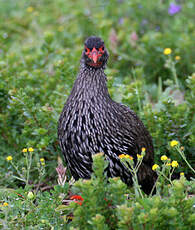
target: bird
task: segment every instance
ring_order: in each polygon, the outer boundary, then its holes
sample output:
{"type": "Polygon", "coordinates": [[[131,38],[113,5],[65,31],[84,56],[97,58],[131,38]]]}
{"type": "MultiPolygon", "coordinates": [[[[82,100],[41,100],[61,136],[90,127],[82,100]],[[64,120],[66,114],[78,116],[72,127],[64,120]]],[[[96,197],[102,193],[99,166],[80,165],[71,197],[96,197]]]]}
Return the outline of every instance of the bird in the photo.
{"type": "Polygon", "coordinates": [[[109,54],[104,42],[100,37],[94,36],[90,36],[85,40],[80,62],[80,69],[69,96],[60,115],[58,123],[58,138],[61,150],[64,156],[68,167],[74,179],[77,180],[81,178],[86,179],[91,179],[93,161],[92,156],[97,153],[103,152],[108,163],[106,171],[108,177],[120,177],[122,181],[129,186],[133,186],[133,179],[129,170],[121,160],[119,156],[123,154],[131,155],[136,163],[138,155],[145,147],[145,155],[137,174],[139,184],[144,193],[149,194],[153,189],[156,179],[156,173],[151,169],[154,162],[154,150],[151,136],[138,116],[127,106],[112,100],[107,87],[107,77],[104,71],[107,65],[109,54]]]}

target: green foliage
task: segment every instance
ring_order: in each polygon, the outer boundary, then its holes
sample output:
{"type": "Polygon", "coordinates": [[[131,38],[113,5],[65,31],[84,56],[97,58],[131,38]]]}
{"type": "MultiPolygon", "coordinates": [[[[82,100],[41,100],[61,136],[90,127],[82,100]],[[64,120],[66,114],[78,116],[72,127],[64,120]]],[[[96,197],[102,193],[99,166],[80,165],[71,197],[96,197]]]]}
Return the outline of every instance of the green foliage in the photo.
{"type": "Polygon", "coordinates": [[[29,192],[29,188],[23,189],[22,188],[15,190],[8,189],[0,191],[0,198],[8,202],[8,206],[1,205],[0,222],[0,228],[7,229],[52,229],[52,225],[62,229],[66,229],[66,224],[60,214],[54,209],[60,204],[62,200],[60,197],[60,193],[64,192],[66,190],[58,186],[55,186],[54,189],[49,192],[39,192],[36,194],[30,191],[29,192]]]}
{"type": "Polygon", "coordinates": [[[182,178],[178,181],[173,181],[176,182],[173,187],[169,188],[169,196],[162,199],[161,197],[156,195],[150,198],[145,198],[137,201],[137,202],[133,201],[129,201],[125,204],[118,207],[118,217],[119,215],[118,229],[136,229],[134,230],[143,229],[180,229],[182,230],[187,229],[193,229],[195,225],[195,221],[194,217],[193,206],[194,199],[183,199],[186,197],[185,190],[187,186],[183,184],[186,178],[182,178]]]}
{"type": "Polygon", "coordinates": [[[64,103],[69,94],[79,68],[79,61],[83,47],[83,42],[87,36],[97,35],[102,37],[110,53],[110,57],[106,71],[108,78],[108,88],[113,99],[127,105],[137,113],[149,130],[154,141],[156,163],[160,163],[160,156],[165,154],[169,157],[179,162],[179,166],[174,172],[184,171],[188,179],[193,175],[191,170],[182,156],[177,150],[170,147],[170,141],[176,140],[180,142],[185,158],[194,169],[195,149],[195,128],[194,103],[195,89],[194,14],[194,1],[178,1],[182,8],[177,14],[169,15],[168,10],[171,1],[151,1],[132,0],[95,1],[79,0],[74,1],[62,0],[29,0],[0,0],[0,154],[0,184],[2,191],[9,191],[9,196],[3,192],[2,202],[9,201],[9,207],[4,207],[0,218],[9,222],[10,228],[49,229],[56,225],[63,229],[66,225],[61,217],[62,212],[67,214],[74,210],[75,217],[72,222],[72,226],[77,227],[81,225],[93,229],[107,229],[111,228],[126,229],[155,229],[161,226],[163,230],[168,222],[167,229],[191,229],[194,218],[194,214],[189,200],[186,193],[192,182],[183,181],[185,199],[180,199],[178,204],[174,184],[169,188],[161,179],[159,189],[165,185],[161,192],[161,197],[148,197],[138,200],[126,200],[123,195],[126,189],[125,185],[118,179],[111,179],[107,185],[104,175],[100,175],[104,167],[101,161],[97,161],[99,172],[95,168],[95,173],[90,181],[78,182],[73,188],[84,196],[83,206],[79,206],[75,203],[71,203],[72,209],[59,208],[61,201],[57,197],[63,194],[67,195],[67,189],[61,192],[58,186],[52,193],[34,191],[33,186],[37,183],[41,182],[50,186],[56,183],[57,176],[54,172],[61,152],[57,140],[57,122],[64,103]],[[21,149],[34,147],[31,164],[29,156],[25,156],[21,149]],[[34,200],[29,200],[26,195],[32,190],[35,196],[34,200]],[[164,48],[171,48],[171,54],[164,54],[164,48]],[[183,214],[177,209],[178,205],[183,205],[183,214]],[[45,158],[45,166],[41,165],[40,158],[45,158]],[[13,158],[12,162],[5,160],[9,155],[13,158]],[[183,221],[183,225],[177,226],[179,218],[183,221]],[[15,192],[22,194],[25,198],[18,197],[15,192]],[[57,207],[62,211],[54,212],[57,207]],[[156,200],[160,199],[159,204],[155,204],[156,200]],[[81,222],[77,219],[82,215],[81,222]],[[110,207],[107,202],[112,202],[110,207]]]}
{"type": "MultiPolygon", "coordinates": [[[[77,229],[132,229],[136,230],[143,229],[169,229],[174,228],[183,230],[184,229],[191,229],[195,228],[194,209],[193,205],[195,201],[195,197],[187,197],[189,192],[194,193],[195,183],[186,180],[185,176],[180,176],[179,180],[170,181],[171,179],[167,181],[166,177],[157,183],[157,195],[150,197],[142,196],[142,198],[133,194],[126,187],[121,180],[117,178],[109,179],[109,183],[106,182],[106,179],[103,174],[103,171],[106,165],[101,154],[98,154],[93,157],[94,163],[94,168],[93,166],[94,173],[91,180],[76,182],[74,186],[80,191],[84,200],[82,205],[74,204],[74,208],[72,209],[74,216],[71,225],[77,229]],[[166,188],[167,189],[162,189],[162,185],[166,188]],[[129,199],[127,199],[127,194],[129,194],[129,199]],[[167,184],[168,182],[172,184],[167,184]]],[[[133,176],[135,182],[134,186],[137,187],[135,176],[133,176]]],[[[170,168],[168,167],[165,160],[164,167],[170,168]]],[[[159,177],[160,178],[161,171],[158,171],[159,177]]]]}
{"type": "Polygon", "coordinates": [[[106,167],[101,152],[93,157],[94,162],[93,167],[94,173],[91,180],[85,180],[87,181],[80,180],[74,184],[74,188],[79,189],[74,191],[80,191],[84,200],[81,206],[74,204],[75,208],[73,211],[74,217],[72,223],[73,227],[79,227],[79,229],[116,229],[117,223],[117,218],[115,210],[112,208],[124,202],[126,198],[124,195],[127,190],[126,186],[119,178],[109,179],[108,183],[104,174],[104,170],[106,167]]]}
{"type": "MultiPolygon", "coordinates": [[[[181,175],[179,180],[168,181],[164,180],[158,181],[157,194],[153,196],[137,196],[118,178],[111,178],[107,179],[104,173],[107,164],[102,153],[99,153],[93,156],[93,172],[91,180],[85,180],[81,179],[75,183],[72,187],[66,182],[63,186],[57,185],[48,192],[36,192],[29,186],[15,190],[9,189],[0,189],[0,199],[3,201],[1,205],[0,222],[1,226],[5,229],[90,229],[131,229],[135,230],[144,229],[165,229],[192,230],[195,226],[195,220],[194,211],[195,197],[187,194],[195,192],[195,182],[186,180],[185,176],[181,175]],[[82,201],[69,200],[69,204],[63,205],[62,203],[67,199],[70,188],[72,194],[78,193],[77,197],[82,196],[82,201]]],[[[139,185],[135,184],[136,188],[139,185]]]]}

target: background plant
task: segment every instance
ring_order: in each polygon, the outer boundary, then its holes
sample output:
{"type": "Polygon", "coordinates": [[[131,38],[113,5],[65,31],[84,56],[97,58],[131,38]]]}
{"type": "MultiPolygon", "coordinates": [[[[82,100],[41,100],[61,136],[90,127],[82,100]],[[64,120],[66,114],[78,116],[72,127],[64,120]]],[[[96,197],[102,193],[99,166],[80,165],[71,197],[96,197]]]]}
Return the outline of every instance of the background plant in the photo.
{"type": "MultiPolygon", "coordinates": [[[[51,187],[57,183],[57,175],[55,171],[61,155],[57,139],[57,122],[64,103],[68,96],[78,71],[83,42],[88,35],[97,35],[103,38],[110,53],[110,57],[107,70],[109,92],[113,99],[129,106],[138,114],[151,133],[155,149],[155,162],[160,165],[162,154],[180,163],[174,172],[176,177],[180,178],[179,173],[184,172],[188,180],[194,175],[176,149],[171,148],[170,141],[174,140],[179,141],[186,158],[190,165],[194,168],[195,151],[194,147],[195,139],[194,97],[195,91],[195,66],[194,39],[195,35],[194,24],[194,10],[195,6],[193,1],[168,1],[114,0],[110,2],[98,1],[77,0],[73,2],[65,0],[43,0],[39,1],[11,0],[0,0],[0,154],[0,185],[2,189],[12,189],[25,196],[40,179],[43,184],[51,187]],[[29,187],[25,188],[25,183],[13,177],[14,172],[11,163],[5,159],[10,156],[20,171],[25,164],[25,160],[22,149],[31,147],[36,151],[37,159],[33,158],[31,167],[29,171],[29,187]],[[40,157],[45,159],[44,175],[39,178],[41,172],[37,171],[37,163],[41,164],[40,157]],[[172,51],[167,53],[164,51],[168,48],[172,51]],[[179,8],[172,5],[179,5],[179,8]]],[[[150,204],[141,214],[138,210],[133,218],[139,222],[145,214],[149,215],[149,207],[156,208],[150,204]]],[[[100,215],[91,217],[96,227],[107,220],[100,215]]],[[[49,205],[53,201],[51,193],[44,196],[41,192],[35,196],[48,200],[49,205]]],[[[23,206],[26,201],[20,199],[17,201],[13,200],[13,210],[17,210],[18,201],[23,206]]],[[[2,205],[7,202],[10,206],[10,200],[4,195],[1,199],[2,205]]],[[[125,229],[124,221],[120,214],[119,220],[121,229],[125,229]]],[[[43,218],[37,214],[37,223],[43,218]]],[[[57,220],[49,220],[49,226],[57,220]]],[[[67,173],[67,182],[72,177],[67,173]]],[[[54,214],[51,207],[50,217],[54,214]]],[[[53,202],[57,207],[61,200],[57,203],[53,202]]],[[[61,217],[58,212],[56,218],[61,217]]],[[[115,221],[114,226],[119,225],[115,221]]]]}

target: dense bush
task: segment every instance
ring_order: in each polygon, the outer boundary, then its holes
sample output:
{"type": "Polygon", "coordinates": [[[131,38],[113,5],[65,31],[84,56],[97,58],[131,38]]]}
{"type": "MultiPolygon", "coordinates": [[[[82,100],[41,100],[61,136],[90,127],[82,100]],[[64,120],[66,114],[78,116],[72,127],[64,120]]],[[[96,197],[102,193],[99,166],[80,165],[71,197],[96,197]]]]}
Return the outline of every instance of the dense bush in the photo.
{"type": "MultiPolygon", "coordinates": [[[[191,230],[195,228],[194,197],[187,194],[195,192],[195,183],[187,181],[182,172],[179,180],[170,181],[168,178],[171,171],[170,166],[165,163],[163,164],[162,172],[156,169],[160,178],[157,183],[157,194],[153,196],[147,196],[142,193],[134,193],[133,189],[129,189],[119,178],[110,178],[108,182],[103,172],[107,165],[101,152],[93,157],[94,162],[93,167],[94,172],[92,176],[91,180],[80,180],[71,187],[62,175],[65,170],[63,167],[58,167],[58,182],[62,181],[51,190],[43,192],[32,191],[32,186],[27,185],[25,189],[19,189],[15,190],[9,189],[1,189],[0,196],[4,201],[1,206],[0,220],[4,229],[99,229],[133,229],[137,230],[142,229],[166,229],[191,230]],[[70,191],[74,194],[81,194],[71,196],[67,195],[70,191]],[[69,201],[66,197],[70,197],[69,201]],[[74,196],[74,200],[70,199],[74,196]],[[59,180],[60,178],[65,180],[59,180]]],[[[44,168],[43,159],[39,168],[44,168]]],[[[173,168],[177,166],[176,160],[176,164],[172,166],[173,168]]],[[[160,158],[166,162],[165,158],[160,158]]],[[[139,184],[134,183],[135,187],[139,184]]]]}
{"type": "MultiPolygon", "coordinates": [[[[153,138],[156,162],[160,163],[160,156],[164,154],[179,162],[179,167],[175,170],[177,178],[182,170],[189,180],[193,173],[177,151],[172,149],[169,144],[172,139],[179,141],[189,163],[194,167],[195,147],[195,132],[194,101],[195,88],[194,15],[195,6],[193,1],[178,0],[174,2],[168,1],[115,0],[111,1],[94,1],[78,0],[74,1],[60,0],[27,1],[23,0],[0,0],[0,154],[0,184],[4,191],[9,191],[10,196],[3,195],[1,202],[14,202],[12,209],[2,215],[2,219],[12,216],[11,229],[18,220],[18,229],[25,226],[41,228],[38,224],[39,220],[47,221],[43,225],[43,230],[56,225],[60,227],[65,225],[60,213],[54,211],[62,201],[55,198],[62,193],[67,193],[59,185],[49,193],[38,192],[39,188],[34,185],[42,181],[43,186],[52,186],[56,184],[57,176],[55,170],[60,160],[61,154],[57,139],[57,122],[64,103],[69,94],[79,68],[79,61],[85,38],[90,35],[97,35],[103,38],[110,53],[110,57],[107,70],[109,92],[112,98],[129,106],[139,115],[149,130],[153,138]],[[24,179],[27,173],[27,157],[21,150],[32,147],[34,150],[28,180],[24,179]],[[26,198],[29,191],[35,188],[36,198],[30,201],[26,198]],[[39,158],[44,158],[45,162],[44,170],[41,163],[39,158]],[[18,194],[23,194],[24,200],[18,199],[18,194]],[[10,162],[8,156],[12,157],[15,167],[10,162]],[[30,212],[24,224],[23,217],[30,212]],[[33,211],[40,206],[40,213],[33,211]],[[48,212],[44,211],[50,205],[48,212]],[[46,200],[49,204],[44,207],[46,200]],[[21,175],[17,174],[18,169],[21,175]]],[[[95,214],[91,212],[88,225],[98,229],[101,221],[105,229],[113,226],[124,230],[126,225],[131,229],[140,229],[141,224],[149,229],[162,225],[165,230],[164,223],[166,212],[163,207],[177,208],[177,198],[173,187],[168,188],[170,197],[165,194],[165,198],[155,207],[155,200],[160,198],[152,197],[136,200],[124,200],[123,196],[115,198],[125,193],[125,187],[120,180],[112,179],[109,185],[105,186],[117,201],[113,205],[119,207],[113,210],[107,209],[105,216],[102,212],[106,204],[104,200],[95,214]],[[160,211],[152,227],[150,221],[155,212],[149,213],[156,208],[160,211]],[[121,190],[118,195],[113,191],[115,186],[121,190]],[[107,215],[114,215],[115,223],[111,217],[107,220],[107,215]],[[146,215],[147,223],[142,222],[146,215]],[[131,217],[126,213],[131,213],[131,217]]],[[[182,217],[179,209],[173,223],[178,223],[178,219],[182,218],[185,226],[190,227],[191,215],[182,217]]],[[[82,206],[76,212],[73,222],[73,226],[79,226],[77,221],[86,206],[82,206]]],[[[180,203],[190,210],[191,201],[184,201],[181,197],[180,203]]],[[[80,182],[79,188],[84,194],[85,184],[80,182]]],[[[92,196],[88,196],[88,202],[84,196],[86,205],[92,201],[92,196]]],[[[188,186],[188,182],[182,177],[180,182],[188,186]]],[[[174,229],[183,229],[179,226],[174,229]]]]}

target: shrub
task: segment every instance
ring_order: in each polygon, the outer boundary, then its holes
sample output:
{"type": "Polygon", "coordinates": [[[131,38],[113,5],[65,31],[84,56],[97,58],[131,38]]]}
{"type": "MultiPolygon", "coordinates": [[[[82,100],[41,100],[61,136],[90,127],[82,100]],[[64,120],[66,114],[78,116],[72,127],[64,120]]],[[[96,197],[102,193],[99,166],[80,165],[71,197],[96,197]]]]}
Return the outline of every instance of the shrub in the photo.
{"type": "MultiPolygon", "coordinates": [[[[94,1],[78,0],[73,2],[65,0],[48,1],[0,0],[0,154],[0,179],[2,203],[1,221],[4,227],[17,228],[51,228],[56,224],[59,228],[75,226],[79,227],[79,213],[83,213],[90,201],[98,198],[97,192],[92,187],[97,183],[106,199],[112,199],[113,210],[107,207],[107,200],[101,200],[99,208],[104,213],[94,212],[88,213],[90,221],[85,224],[91,228],[114,228],[125,229],[125,222],[129,228],[164,228],[167,220],[167,228],[185,229],[192,228],[193,218],[191,203],[192,198],[188,199],[186,191],[193,193],[193,182],[189,182],[194,175],[177,149],[170,146],[170,141],[175,140],[180,142],[180,149],[189,163],[194,169],[194,146],[195,138],[194,105],[195,84],[194,45],[194,5],[192,1],[143,1],[139,0],[129,1],[121,1],[115,0],[111,3],[103,1],[94,1]],[[151,133],[154,143],[156,164],[161,165],[160,156],[164,155],[180,163],[174,171],[174,176],[185,186],[184,193],[185,199],[180,199],[184,212],[182,216],[180,204],[176,204],[175,182],[170,187],[160,179],[161,196],[147,197],[140,199],[125,199],[122,195],[117,198],[117,187],[124,195],[126,187],[120,180],[111,179],[107,185],[105,177],[101,176],[101,181],[106,187],[100,187],[100,173],[97,180],[96,173],[90,182],[77,182],[74,188],[83,192],[86,185],[90,192],[90,199],[86,196],[81,207],[75,203],[71,203],[72,209],[61,207],[63,198],[56,198],[62,194],[65,198],[69,189],[58,186],[49,192],[36,192],[35,185],[41,183],[52,188],[56,183],[57,176],[54,172],[58,164],[61,153],[57,139],[57,122],[64,103],[68,96],[78,71],[83,41],[88,35],[98,35],[104,39],[110,54],[107,72],[109,91],[113,99],[127,105],[137,113],[151,133]],[[22,149],[34,148],[30,169],[22,149]],[[70,225],[65,224],[63,219],[71,210],[75,211],[73,220],[70,225]],[[11,163],[5,159],[11,155],[15,170],[11,163]],[[34,198],[29,200],[26,196],[33,191],[34,198]],[[179,175],[182,170],[185,174],[185,182],[181,182],[184,178],[179,175]],[[174,4],[178,5],[176,11],[170,9],[174,4]],[[45,166],[41,165],[41,158],[45,159],[45,166]],[[177,226],[180,217],[183,225],[177,226]],[[153,204],[159,200],[159,206],[153,204]],[[159,216],[155,216],[157,207],[159,216]],[[152,216],[154,225],[150,225],[152,216]],[[55,208],[62,210],[55,213],[55,208]],[[92,195],[94,192],[97,196],[95,199],[92,195]],[[27,171],[30,177],[27,180],[27,171]]],[[[67,174],[66,185],[71,177],[67,174]]],[[[96,209],[95,204],[90,204],[96,209]]]]}

